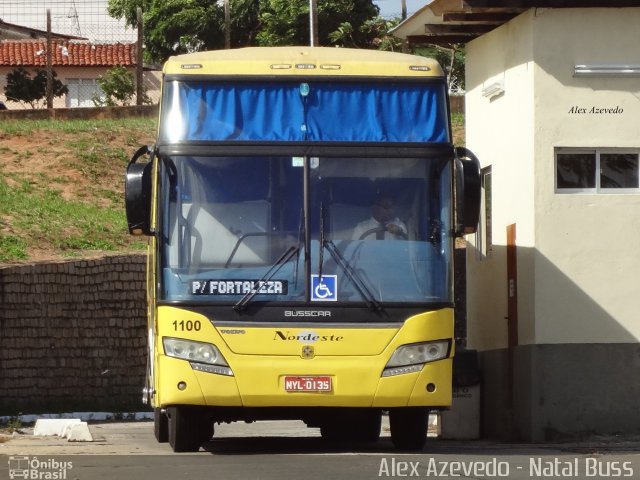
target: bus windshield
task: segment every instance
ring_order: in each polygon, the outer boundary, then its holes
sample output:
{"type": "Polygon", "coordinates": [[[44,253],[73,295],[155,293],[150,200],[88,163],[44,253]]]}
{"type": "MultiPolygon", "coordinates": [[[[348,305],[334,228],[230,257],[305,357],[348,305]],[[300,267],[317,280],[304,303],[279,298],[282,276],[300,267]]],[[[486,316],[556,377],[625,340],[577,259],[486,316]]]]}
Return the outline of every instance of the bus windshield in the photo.
{"type": "Polygon", "coordinates": [[[161,253],[161,298],[168,301],[187,300],[210,303],[237,303],[250,297],[250,302],[338,302],[344,304],[376,303],[452,303],[451,180],[451,158],[411,158],[252,156],[174,156],[164,156],[161,165],[161,209],[159,238],[161,253]]]}

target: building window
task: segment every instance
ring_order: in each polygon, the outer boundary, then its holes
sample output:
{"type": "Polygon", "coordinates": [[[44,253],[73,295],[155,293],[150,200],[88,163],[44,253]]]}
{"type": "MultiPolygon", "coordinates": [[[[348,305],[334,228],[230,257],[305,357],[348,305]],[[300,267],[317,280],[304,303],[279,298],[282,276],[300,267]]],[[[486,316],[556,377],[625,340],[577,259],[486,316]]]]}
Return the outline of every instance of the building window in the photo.
{"type": "Polygon", "coordinates": [[[555,160],[556,183],[555,188],[557,193],[640,193],[639,156],[640,150],[602,149],[563,149],[556,149],[555,160]]]}
{"type": "Polygon", "coordinates": [[[492,181],[491,166],[481,169],[481,216],[476,236],[476,243],[479,259],[490,257],[492,253],[492,181]]]}
{"type": "Polygon", "coordinates": [[[96,106],[93,100],[94,96],[101,98],[104,96],[100,87],[96,79],[78,79],[70,78],[66,80],[68,89],[68,93],[66,97],[66,105],[68,108],[75,107],[94,107],[96,106]]]}

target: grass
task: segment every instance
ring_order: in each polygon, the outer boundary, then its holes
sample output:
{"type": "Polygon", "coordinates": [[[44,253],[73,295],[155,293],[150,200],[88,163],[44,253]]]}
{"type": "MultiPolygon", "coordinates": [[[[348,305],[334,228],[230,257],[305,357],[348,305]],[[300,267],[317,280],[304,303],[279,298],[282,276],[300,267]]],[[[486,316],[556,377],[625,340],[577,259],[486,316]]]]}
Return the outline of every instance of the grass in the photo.
{"type": "Polygon", "coordinates": [[[28,239],[37,239],[49,243],[61,251],[80,249],[90,249],[111,251],[126,245],[122,235],[127,229],[123,212],[115,208],[100,208],[96,205],[77,201],[69,201],[62,198],[60,192],[50,188],[34,188],[30,182],[23,180],[16,186],[10,187],[4,179],[0,179],[0,216],[12,219],[12,228],[22,233],[21,237],[13,236],[3,236],[3,240],[0,244],[0,258],[6,260],[26,258],[25,253],[28,239]]]}
{"type": "MultiPolygon", "coordinates": [[[[0,262],[8,262],[66,257],[80,257],[102,252],[119,252],[143,249],[147,243],[128,235],[124,209],[123,186],[125,167],[131,155],[140,145],[152,143],[155,136],[156,120],[147,118],[111,120],[22,120],[0,121],[0,262]]],[[[464,114],[452,114],[455,144],[464,144],[464,114]]]]}
{"type": "MultiPolygon", "coordinates": [[[[146,129],[150,128],[155,129],[155,120],[146,118],[130,118],[132,119],[104,120],[14,120],[0,122],[0,133],[11,135],[30,135],[37,131],[46,130],[70,134],[74,134],[92,132],[106,132],[120,129],[123,127],[133,130],[137,128],[146,129]]],[[[135,137],[131,135],[131,140],[135,142],[135,137]]]]}
{"type": "Polygon", "coordinates": [[[131,155],[139,145],[153,141],[156,120],[142,118],[119,120],[24,120],[0,122],[1,159],[0,164],[0,263],[34,259],[41,255],[48,257],[77,257],[90,253],[136,250],[144,247],[146,243],[137,241],[128,235],[123,198],[123,183],[125,167],[131,155]]]}

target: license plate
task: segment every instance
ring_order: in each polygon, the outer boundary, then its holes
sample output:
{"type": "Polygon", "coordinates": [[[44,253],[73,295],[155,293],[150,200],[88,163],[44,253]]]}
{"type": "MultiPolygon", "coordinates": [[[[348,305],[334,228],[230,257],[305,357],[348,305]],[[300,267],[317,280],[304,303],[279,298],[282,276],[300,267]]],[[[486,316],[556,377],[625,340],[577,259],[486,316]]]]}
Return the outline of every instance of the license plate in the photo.
{"type": "Polygon", "coordinates": [[[285,376],[284,383],[285,391],[290,392],[328,392],[332,391],[332,378],[329,376],[285,376]]]}

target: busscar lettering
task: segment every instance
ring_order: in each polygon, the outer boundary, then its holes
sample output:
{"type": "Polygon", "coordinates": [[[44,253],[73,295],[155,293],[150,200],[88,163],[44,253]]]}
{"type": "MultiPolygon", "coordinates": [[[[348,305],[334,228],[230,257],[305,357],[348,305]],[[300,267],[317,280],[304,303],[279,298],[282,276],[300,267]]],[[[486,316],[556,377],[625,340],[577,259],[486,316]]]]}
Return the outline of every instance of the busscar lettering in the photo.
{"type": "Polygon", "coordinates": [[[327,310],[284,310],[284,317],[332,317],[332,312],[327,310]]]}
{"type": "Polygon", "coordinates": [[[288,290],[288,282],[283,280],[255,280],[236,279],[232,280],[195,280],[191,282],[191,295],[242,295],[251,294],[274,295],[286,295],[288,290]]]}

